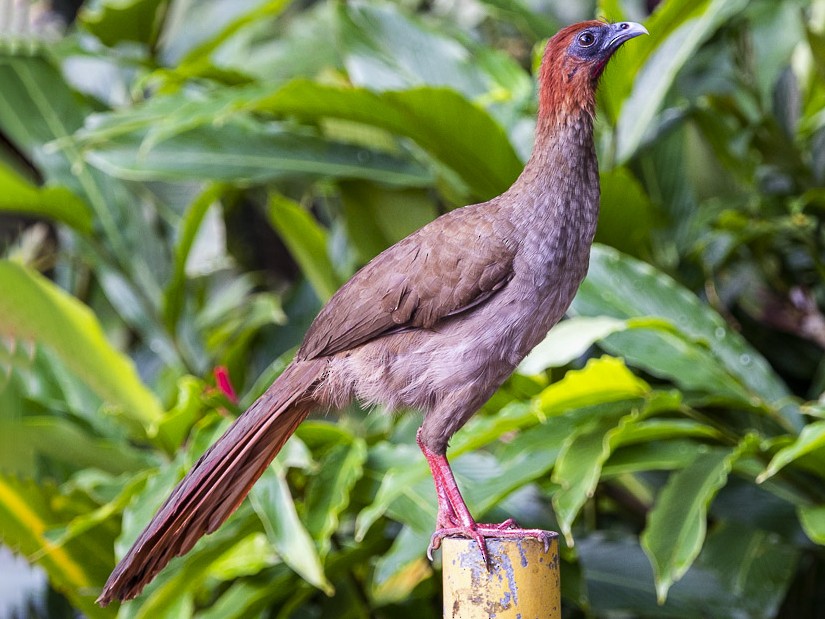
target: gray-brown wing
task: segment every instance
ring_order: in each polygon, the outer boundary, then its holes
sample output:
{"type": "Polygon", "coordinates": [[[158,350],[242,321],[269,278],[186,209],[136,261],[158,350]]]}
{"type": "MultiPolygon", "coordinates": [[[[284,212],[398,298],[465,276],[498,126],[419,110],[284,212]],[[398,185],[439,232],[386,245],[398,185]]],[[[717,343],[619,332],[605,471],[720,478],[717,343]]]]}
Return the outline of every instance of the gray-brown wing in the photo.
{"type": "Polygon", "coordinates": [[[406,328],[430,328],[443,318],[466,310],[481,303],[511,279],[515,250],[512,226],[506,220],[492,215],[489,203],[457,210],[441,217],[383,252],[354,275],[330,300],[311,325],[297,356],[298,360],[333,354],[359,345],[386,333],[406,328]]]}

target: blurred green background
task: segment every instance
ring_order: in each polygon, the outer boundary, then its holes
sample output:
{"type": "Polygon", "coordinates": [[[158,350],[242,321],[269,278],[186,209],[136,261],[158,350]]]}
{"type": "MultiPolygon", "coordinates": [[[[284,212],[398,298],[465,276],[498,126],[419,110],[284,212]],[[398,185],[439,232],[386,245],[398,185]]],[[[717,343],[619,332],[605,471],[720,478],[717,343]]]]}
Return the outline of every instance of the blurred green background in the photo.
{"type": "Polygon", "coordinates": [[[473,514],[488,521],[513,516],[523,525],[561,530],[565,618],[811,618],[825,616],[825,132],[825,0],[581,0],[360,0],[107,0],[36,2],[1,0],[0,9],[0,538],[3,583],[35,566],[27,583],[0,591],[0,616],[19,617],[377,618],[440,617],[440,567],[424,557],[437,506],[428,469],[413,440],[420,417],[351,410],[306,421],[228,524],[169,566],[133,603],[101,609],[92,604],[109,572],[174,484],[212,440],[282,370],[323,301],[362,264],[387,246],[449,209],[492,197],[508,187],[531,151],[536,101],[534,77],[544,40],[566,23],[595,16],[642,21],[652,34],[622,48],[603,76],[596,132],[602,179],[602,215],[588,277],[565,320],[452,442],[450,453],[473,514]],[[215,369],[225,367],[241,399],[236,406],[216,388],[215,369]]]}

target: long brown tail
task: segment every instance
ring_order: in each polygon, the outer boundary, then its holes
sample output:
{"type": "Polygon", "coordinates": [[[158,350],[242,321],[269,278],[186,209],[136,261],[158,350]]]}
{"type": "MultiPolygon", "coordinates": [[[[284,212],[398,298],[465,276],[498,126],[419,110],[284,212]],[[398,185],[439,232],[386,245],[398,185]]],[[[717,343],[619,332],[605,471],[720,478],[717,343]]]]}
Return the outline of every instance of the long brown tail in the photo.
{"type": "Polygon", "coordinates": [[[326,362],[322,358],[291,364],[269,388],[204,454],[175,489],[111,574],[97,602],[104,607],[115,599],[123,601],[135,597],[170,560],[189,551],[199,538],[216,530],[240,504],[251,488],[312,408],[313,403],[309,395],[310,388],[322,377],[326,362]]]}

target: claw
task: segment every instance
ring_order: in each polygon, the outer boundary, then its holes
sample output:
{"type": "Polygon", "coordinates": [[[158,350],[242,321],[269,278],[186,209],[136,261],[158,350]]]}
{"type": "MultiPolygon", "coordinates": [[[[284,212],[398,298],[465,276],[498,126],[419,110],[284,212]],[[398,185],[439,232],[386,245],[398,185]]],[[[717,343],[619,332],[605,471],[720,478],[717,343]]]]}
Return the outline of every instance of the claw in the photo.
{"type": "Polygon", "coordinates": [[[511,518],[501,523],[493,524],[480,524],[474,523],[468,526],[454,526],[438,528],[433,534],[427,550],[427,557],[432,561],[432,553],[441,546],[442,539],[446,537],[462,537],[474,540],[478,546],[489,572],[492,567],[486,543],[487,538],[511,539],[534,538],[543,543],[545,553],[549,552],[551,540],[555,537],[555,533],[538,529],[521,529],[511,518]]]}

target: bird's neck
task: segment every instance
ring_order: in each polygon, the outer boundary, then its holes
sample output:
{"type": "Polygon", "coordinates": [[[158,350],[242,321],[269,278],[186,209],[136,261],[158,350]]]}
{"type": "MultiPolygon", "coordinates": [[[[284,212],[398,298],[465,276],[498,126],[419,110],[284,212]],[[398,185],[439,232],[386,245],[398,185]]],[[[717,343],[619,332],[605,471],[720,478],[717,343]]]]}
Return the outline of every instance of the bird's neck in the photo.
{"type": "Polygon", "coordinates": [[[593,117],[588,111],[582,109],[579,113],[561,117],[554,125],[540,118],[533,152],[521,175],[508,192],[505,202],[510,207],[510,218],[520,231],[520,245],[527,255],[532,256],[530,269],[538,269],[540,280],[546,264],[570,261],[575,267],[576,273],[571,275],[578,282],[585,272],[589,248],[595,233],[599,207],[599,185],[598,166],[593,141],[593,117]]]}
{"type": "Polygon", "coordinates": [[[590,207],[595,195],[596,206],[598,202],[598,168],[593,141],[593,116],[588,110],[580,109],[575,113],[551,116],[539,115],[533,152],[522,173],[508,193],[523,195],[525,198],[515,201],[523,205],[531,204],[533,213],[521,213],[525,217],[562,216],[568,209],[574,211],[583,207],[590,207]],[[579,197],[586,198],[583,202],[579,197]]]}

